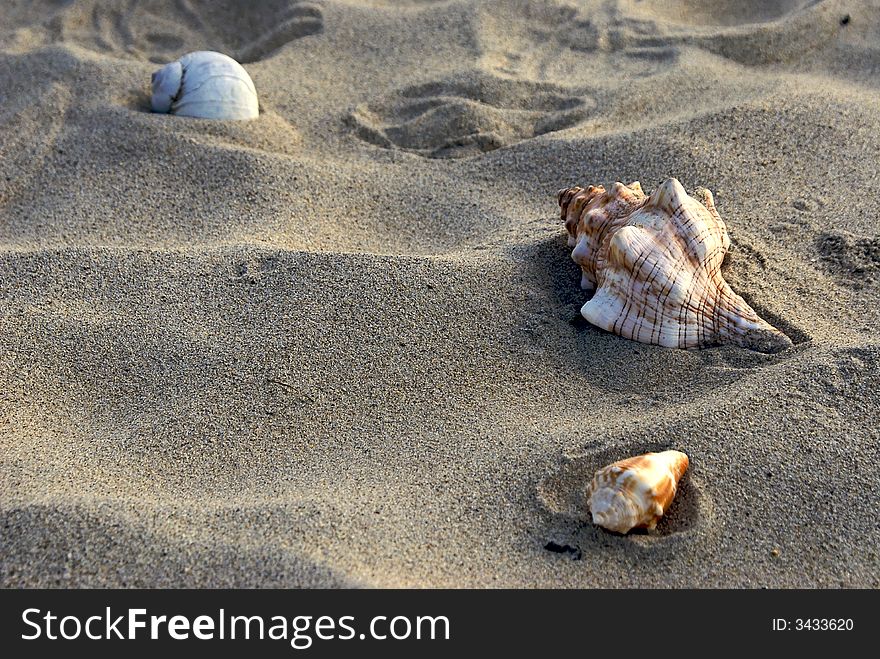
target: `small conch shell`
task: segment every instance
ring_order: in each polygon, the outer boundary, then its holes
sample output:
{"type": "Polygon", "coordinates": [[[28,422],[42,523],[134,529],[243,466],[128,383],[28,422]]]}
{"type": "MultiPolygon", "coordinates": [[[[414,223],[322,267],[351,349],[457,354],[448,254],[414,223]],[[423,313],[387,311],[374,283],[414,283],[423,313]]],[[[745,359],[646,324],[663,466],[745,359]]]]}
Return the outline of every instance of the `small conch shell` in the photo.
{"type": "Polygon", "coordinates": [[[245,69],[233,59],[223,54],[209,51],[198,51],[183,56],[177,61],[169,63],[152,74],[152,89],[151,108],[155,112],[210,119],[239,120],[258,118],[259,104],[254,84],[245,69]]]}
{"type": "Polygon", "coordinates": [[[615,462],[597,471],[590,485],[589,504],[593,522],[609,530],[624,534],[634,528],[654,529],[658,521],[669,507],[676,493],[678,483],[690,464],[687,455],[679,451],[669,450],[658,453],[649,453],[615,462]]]}
{"type": "Polygon", "coordinates": [[[713,196],[707,189],[698,189],[699,200],[689,196],[676,178],[670,178],[647,197],[637,181],[628,186],[617,182],[608,191],[602,186],[576,187],[559,191],[558,199],[574,261],[581,265],[583,289],[597,289],[594,295],[580,310],[585,319],[598,327],[632,340],[669,347],[690,348],[729,343],[764,352],[776,352],[791,345],[791,339],[762,319],[723,279],[720,266],[731,244],[726,227],[715,208],[713,196]]]}

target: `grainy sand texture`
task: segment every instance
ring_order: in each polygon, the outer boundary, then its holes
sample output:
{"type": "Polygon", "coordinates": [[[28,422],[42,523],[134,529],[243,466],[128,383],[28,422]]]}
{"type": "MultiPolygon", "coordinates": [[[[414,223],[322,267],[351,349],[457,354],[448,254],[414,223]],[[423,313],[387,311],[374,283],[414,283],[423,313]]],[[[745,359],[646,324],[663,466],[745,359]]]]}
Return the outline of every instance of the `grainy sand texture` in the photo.
{"type": "Polygon", "coordinates": [[[733,587],[880,587],[880,421],[880,3],[876,0],[518,0],[4,1],[0,5],[0,580],[2,586],[733,587]],[[772,356],[731,346],[682,351],[636,343],[589,326],[578,313],[586,299],[559,220],[558,188],[638,179],[648,193],[669,176],[713,191],[734,243],[723,274],[736,292],[793,340],[793,347],[772,356]],[[583,489],[598,466],[637,453],[666,447],[686,451],[692,463],[672,507],[655,531],[616,536],[590,524],[583,489]],[[204,48],[242,60],[260,95],[261,117],[249,122],[206,121],[149,113],[149,76],[163,63],[204,48]]]}

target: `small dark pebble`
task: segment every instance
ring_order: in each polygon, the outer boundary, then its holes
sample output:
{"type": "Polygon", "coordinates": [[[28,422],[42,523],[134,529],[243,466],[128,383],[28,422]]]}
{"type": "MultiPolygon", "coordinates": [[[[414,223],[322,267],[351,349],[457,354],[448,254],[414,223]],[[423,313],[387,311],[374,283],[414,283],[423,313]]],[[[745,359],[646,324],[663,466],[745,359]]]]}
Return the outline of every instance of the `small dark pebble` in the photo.
{"type": "Polygon", "coordinates": [[[549,551],[556,553],[566,553],[571,554],[572,560],[580,560],[582,557],[582,552],[579,548],[573,547],[567,544],[563,545],[558,544],[553,541],[551,541],[546,544],[544,548],[549,551]]]}
{"type": "Polygon", "coordinates": [[[849,14],[843,16],[840,21],[840,24],[844,26],[849,24],[851,18],[849,14]]]}

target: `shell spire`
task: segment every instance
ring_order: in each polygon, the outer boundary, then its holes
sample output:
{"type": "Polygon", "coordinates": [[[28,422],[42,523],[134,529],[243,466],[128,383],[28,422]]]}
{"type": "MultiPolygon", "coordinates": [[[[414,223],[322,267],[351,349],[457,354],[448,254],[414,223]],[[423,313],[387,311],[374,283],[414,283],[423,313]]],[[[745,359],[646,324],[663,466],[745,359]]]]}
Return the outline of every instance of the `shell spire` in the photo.
{"type": "Polygon", "coordinates": [[[589,504],[593,522],[609,530],[624,534],[634,528],[654,529],[658,521],[669,507],[677,491],[679,482],[689,466],[688,456],[680,451],[669,450],[658,453],[650,453],[625,459],[611,464],[597,471],[590,485],[589,504]]]}
{"type": "Polygon", "coordinates": [[[761,318],[723,279],[720,266],[731,244],[725,224],[717,212],[711,192],[700,188],[696,193],[700,200],[689,196],[678,180],[670,178],[647,197],[637,181],[628,186],[616,182],[608,191],[602,186],[576,187],[559,191],[558,199],[573,258],[582,268],[582,288],[597,290],[580,312],[589,322],[612,333],[641,342],[669,347],[690,348],[729,343],[764,352],[776,352],[792,345],[789,338],[761,318]]]}

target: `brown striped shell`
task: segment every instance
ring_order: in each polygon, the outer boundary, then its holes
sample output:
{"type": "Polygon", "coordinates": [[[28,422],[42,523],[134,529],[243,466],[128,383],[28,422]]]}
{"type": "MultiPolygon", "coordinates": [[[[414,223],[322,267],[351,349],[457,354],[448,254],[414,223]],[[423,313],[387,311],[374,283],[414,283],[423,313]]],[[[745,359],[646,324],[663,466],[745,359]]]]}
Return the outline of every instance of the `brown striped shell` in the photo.
{"type": "Polygon", "coordinates": [[[716,211],[711,191],[698,189],[699,201],[689,196],[676,178],[670,178],[647,197],[637,181],[627,186],[617,182],[607,192],[603,186],[575,187],[559,191],[558,199],[574,261],[582,267],[582,288],[597,290],[580,311],[587,320],[598,327],[636,341],[670,347],[689,348],[731,343],[763,352],[776,352],[791,345],[789,338],[762,319],[723,279],[720,266],[731,243],[724,223],[716,211]]]}
{"type": "Polygon", "coordinates": [[[682,452],[670,450],[657,453],[649,453],[615,462],[597,471],[590,485],[589,502],[593,522],[614,532],[625,533],[634,528],[655,528],[658,521],[669,507],[677,491],[678,484],[690,464],[688,456],[682,452]]]}

